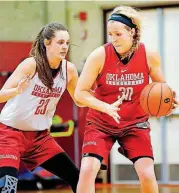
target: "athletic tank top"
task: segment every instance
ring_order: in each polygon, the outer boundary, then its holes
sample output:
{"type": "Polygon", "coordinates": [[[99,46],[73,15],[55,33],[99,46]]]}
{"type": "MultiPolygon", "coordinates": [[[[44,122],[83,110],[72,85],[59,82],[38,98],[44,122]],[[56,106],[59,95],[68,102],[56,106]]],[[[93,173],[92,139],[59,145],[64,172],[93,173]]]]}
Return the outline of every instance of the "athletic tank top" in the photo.
{"type": "Polygon", "coordinates": [[[22,93],[18,95],[7,101],[6,105],[4,107],[1,112],[0,117],[0,122],[6,125],[20,130],[27,131],[38,131],[42,130],[49,129],[52,123],[52,119],[54,115],[56,108],[57,104],[66,88],[67,84],[67,61],[63,60],[61,64],[61,74],[59,69],[59,71],[54,79],[53,87],[52,90],[48,89],[41,81],[38,76],[37,72],[31,80],[30,80],[28,88],[22,93]]]}
{"type": "Polygon", "coordinates": [[[119,124],[111,117],[105,113],[103,113],[93,109],[89,109],[87,116],[87,121],[93,122],[101,127],[101,129],[111,133],[117,133],[119,130],[134,127],[135,124],[147,121],[149,116],[141,109],[140,102],[140,96],[141,92],[146,85],[149,84],[149,70],[146,57],[146,53],[144,45],[140,44],[138,49],[135,52],[129,62],[125,65],[121,62],[114,49],[111,43],[104,44],[105,54],[105,62],[102,71],[98,77],[96,81],[95,97],[104,102],[111,104],[117,100],[119,96],[121,97],[123,93],[127,96],[120,107],[119,105],[120,110],[118,113],[121,118],[119,124]]]}

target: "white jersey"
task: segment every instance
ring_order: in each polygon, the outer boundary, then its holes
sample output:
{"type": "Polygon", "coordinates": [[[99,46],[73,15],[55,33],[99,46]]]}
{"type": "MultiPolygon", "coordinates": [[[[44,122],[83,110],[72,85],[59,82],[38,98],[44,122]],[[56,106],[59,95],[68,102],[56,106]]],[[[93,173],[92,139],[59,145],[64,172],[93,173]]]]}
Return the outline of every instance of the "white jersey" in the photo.
{"type": "Polygon", "coordinates": [[[54,115],[56,108],[57,104],[66,88],[67,82],[68,81],[67,76],[67,61],[64,59],[62,62],[62,70],[63,76],[61,73],[57,73],[56,77],[54,78],[54,82],[52,91],[43,84],[39,78],[37,72],[34,76],[30,81],[27,89],[22,93],[14,97],[8,101],[1,112],[0,117],[0,122],[6,125],[20,130],[27,131],[38,131],[42,130],[49,129],[52,123],[52,119],[54,115]]]}

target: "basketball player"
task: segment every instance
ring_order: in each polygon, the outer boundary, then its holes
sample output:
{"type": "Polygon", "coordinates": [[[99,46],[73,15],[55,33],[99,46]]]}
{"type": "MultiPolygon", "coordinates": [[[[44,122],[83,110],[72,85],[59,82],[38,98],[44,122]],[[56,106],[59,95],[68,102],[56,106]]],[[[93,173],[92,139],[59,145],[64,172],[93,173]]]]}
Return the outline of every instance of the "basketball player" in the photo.
{"type": "Polygon", "coordinates": [[[116,141],[120,144],[119,152],[133,162],[141,184],[141,189],[143,193],[158,193],[158,188],[154,171],[153,154],[150,137],[150,126],[148,122],[149,117],[141,108],[139,102],[140,94],[142,90],[149,82],[149,76],[155,82],[166,82],[161,70],[160,57],[156,52],[150,52],[146,50],[144,44],[140,43],[140,19],[136,10],[130,7],[121,6],[114,9],[108,20],[107,28],[111,43],[108,43],[94,50],[88,58],[85,64],[77,85],[75,93],[75,97],[77,101],[90,108],[87,117],[82,151],[83,155],[81,165],[79,182],[77,189],[77,193],[92,193],[95,189],[95,178],[100,168],[105,169],[107,168],[109,152],[116,141]],[[94,82],[97,85],[93,96],[89,92],[94,82]]]}
{"type": "Polygon", "coordinates": [[[32,170],[38,166],[41,166],[64,180],[69,184],[75,193],[79,175],[79,171],[63,150],[50,135],[48,129],[52,125],[52,120],[57,104],[66,88],[77,105],[79,105],[74,98],[74,92],[78,77],[77,71],[74,65],[65,59],[67,53],[69,48],[70,40],[69,34],[67,30],[63,25],[56,23],[50,23],[42,28],[36,38],[31,51],[31,56],[18,65],[16,69],[6,82],[0,92],[0,102],[7,102],[0,115],[0,184],[2,189],[1,192],[6,193],[16,192],[17,184],[17,178],[20,160],[24,161],[28,168],[28,169],[32,170]]]}

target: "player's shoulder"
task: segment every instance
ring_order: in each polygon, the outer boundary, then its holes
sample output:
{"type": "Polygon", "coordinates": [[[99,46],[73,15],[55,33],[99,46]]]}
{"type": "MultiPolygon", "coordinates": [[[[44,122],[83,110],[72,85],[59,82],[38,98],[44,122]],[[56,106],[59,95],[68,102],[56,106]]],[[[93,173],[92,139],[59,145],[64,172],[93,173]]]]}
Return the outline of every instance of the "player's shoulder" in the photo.
{"type": "Polygon", "coordinates": [[[104,46],[99,46],[101,47],[98,47],[91,52],[90,56],[93,57],[98,57],[98,58],[106,56],[105,55],[105,50],[104,46]]]}
{"type": "Polygon", "coordinates": [[[155,63],[153,64],[158,63],[159,63],[161,59],[159,52],[156,50],[152,50],[148,48],[146,50],[146,54],[147,60],[149,65],[155,63]]]}
{"type": "Polygon", "coordinates": [[[76,69],[75,64],[69,61],[67,61],[67,70],[70,71],[74,71],[76,69]]]}
{"type": "Polygon", "coordinates": [[[24,71],[25,71],[30,74],[34,74],[36,70],[36,62],[34,58],[33,57],[29,57],[25,59],[17,66],[20,68],[24,71]]]}
{"type": "Polygon", "coordinates": [[[152,49],[147,45],[141,42],[140,45],[140,46],[145,48],[146,56],[148,60],[152,60],[160,58],[160,54],[159,54],[158,50],[152,48],[152,49]]]}
{"type": "Polygon", "coordinates": [[[103,66],[105,59],[105,50],[103,46],[101,46],[92,51],[88,58],[87,59],[87,63],[89,63],[95,67],[95,68],[99,68],[97,67],[101,68],[101,66],[103,66]]]}
{"type": "Polygon", "coordinates": [[[75,64],[69,61],[67,61],[67,70],[68,74],[73,74],[77,72],[77,70],[75,64]]]}

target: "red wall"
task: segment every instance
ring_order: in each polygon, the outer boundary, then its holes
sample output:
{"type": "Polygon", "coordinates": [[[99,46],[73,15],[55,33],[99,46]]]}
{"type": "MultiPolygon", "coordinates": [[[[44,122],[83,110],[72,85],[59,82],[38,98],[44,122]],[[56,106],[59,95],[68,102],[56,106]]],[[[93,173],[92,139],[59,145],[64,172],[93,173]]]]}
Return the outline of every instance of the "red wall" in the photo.
{"type": "Polygon", "coordinates": [[[28,57],[30,49],[31,49],[31,42],[0,42],[0,71],[8,71],[12,72],[16,67],[24,58],[28,57]]]}

